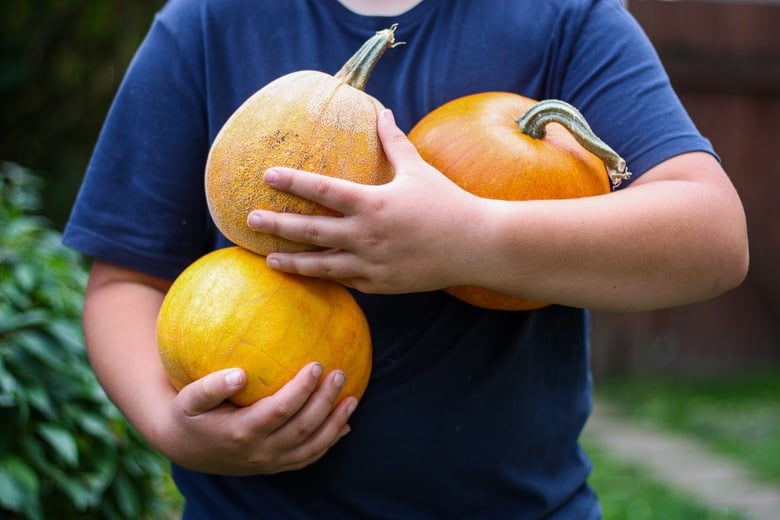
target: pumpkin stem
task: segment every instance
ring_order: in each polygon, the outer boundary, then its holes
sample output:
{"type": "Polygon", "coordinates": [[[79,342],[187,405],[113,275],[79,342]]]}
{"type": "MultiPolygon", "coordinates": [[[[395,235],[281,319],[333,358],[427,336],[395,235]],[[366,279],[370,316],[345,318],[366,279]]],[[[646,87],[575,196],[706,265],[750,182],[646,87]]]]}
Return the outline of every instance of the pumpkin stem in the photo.
{"type": "Polygon", "coordinates": [[[545,128],[548,123],[555,122],[565,127],[573,136],[581,146],[601,159],[605,163],[613,190],[617,188],[632,175],[627,169],[626,161],[595,134],[582,114],[572,105],[561,100],[550,99],[541,101],[532,107],[516,121],[522,133],[536,139],[542,139],[546,134],[545,128]]]}
{"type": "Polygon", "coordinates": [[[335,75],[336,78],[347,84],[360,90],[364,90],[367,81],[376,64],[387,48],[392,48],[405,42],[395,42],[394,33],[398,24],[393,24],[391,27],[377,32],[361,46],[358,50],[344,65],[335,75]]]}

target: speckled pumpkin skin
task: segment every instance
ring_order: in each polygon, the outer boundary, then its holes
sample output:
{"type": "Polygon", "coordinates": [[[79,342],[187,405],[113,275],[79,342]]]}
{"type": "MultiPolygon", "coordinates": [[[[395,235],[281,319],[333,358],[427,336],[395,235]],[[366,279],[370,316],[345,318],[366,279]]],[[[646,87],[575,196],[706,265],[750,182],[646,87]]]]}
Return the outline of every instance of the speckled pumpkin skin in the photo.
{"type": "Polygon", "coordinates": [[[276,251],[293,252],[317,249],[310,245],[291,241],[274,235],[256,232],[247,226],[247,216],[254,209],[317,215],[333,215],[332,211],[317,204],[267,186],[263,180],[263,173],[272,166],[285,166],[366,184],[384,184],[392,179],[393,171],[383,151],[376,129],[378,112],[384,108],[375,98],[333,76],[318,71],[298,71],[278,78],[255,93],[239,107],[222,127],[211,147],[206,166],[205,184],[208,207],[216,225],[229,240],[238,245],[263,255],[276,251]]]}

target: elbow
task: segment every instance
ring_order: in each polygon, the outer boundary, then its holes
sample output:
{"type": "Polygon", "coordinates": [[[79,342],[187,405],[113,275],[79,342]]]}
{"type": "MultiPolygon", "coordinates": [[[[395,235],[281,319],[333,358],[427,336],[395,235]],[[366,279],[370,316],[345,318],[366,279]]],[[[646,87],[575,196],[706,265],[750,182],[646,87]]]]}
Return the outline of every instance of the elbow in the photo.
{"type": "Polygon", "coordinates": [[[709,231],[705,236],[710,236],[710,244],[716,244],[715,269],[716,291],[715,296],[737,288],[744,282],[748,275],[750,262],[750,253],[747,218],[744,208],[733,186],[729,191],[730,197],[721,201],[716,205],[718,209],[708,217],[709,231]]]}
{"type": "Polygon", "coordinates": [[[735,226],[735,230],[721,237],[719,259],[717,263],[713,297],[737,288],[745,281],[749,271],[750,258],[749,243],[746,225],[735,226]]]}
{"type": "Polygon", "coordinates": [[[750,256],[747,233],[745,232],[732,248],[727,260],[724,261],[725,266],[723,270],[724,276],[724,287],[726,291],[739,287],[745,280],[749,272],[750,256]]]}

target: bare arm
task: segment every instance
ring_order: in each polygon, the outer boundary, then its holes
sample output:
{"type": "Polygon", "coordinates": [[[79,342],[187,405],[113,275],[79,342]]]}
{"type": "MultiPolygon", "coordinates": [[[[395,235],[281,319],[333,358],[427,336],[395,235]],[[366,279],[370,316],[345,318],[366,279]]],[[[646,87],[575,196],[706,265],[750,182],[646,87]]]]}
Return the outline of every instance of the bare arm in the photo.
{"type": "Polygon", "coordinates": [[[169,282],[95,260],[91,271],[85,299],[84,326],[90,360],[102,385],[111,399],[150,443],[177,464],[203,472],[230,474],[273,473],[302,467],[320,458],[335,442],[349,431],[347,419],[356,402],[354,398],[346,398],[331,412],[340,388],[338,373],[327,374],[320,385],[321,367],[315,363],[302,368],[297,377],[277,393],[248,407],[238,408],[223,401],[243,386],[246,377],[242,370],[228,369],[212,374],[194,382],[177,393],[168,381],[158,355],[155,330],[157,315],[169,282]]]}
{"type": "Polygon", "coordinates": [[[627,189],[605,196],[556,202],[523,204],[519,206],[504,205],[493,214],[497,221],[494,239],[497,244],[494,271],[507,273],[518,288],[524,286],[552,301],[578,306],[611,310],[644,310],[681,305],[714,297],[738,285],[746,275],[748,260],[746,224],[740,201],[720,165],[710,154],[696,153],[676,157],[647,172],[627,189]],[[526,272],[512,272],[512,261],[528,267],[526,272]],[[516,222],[529,222],[521,231],[516,231],[516,222]]]}
{"type": "Polygon", "coordinates": [[[491,216],[495,221],[494,234],[485,240],[495,253],[487,271],[493,275],[484,282],[497,288],[501,275],[516,289],[545,297],[547,301],[606,310],[645,310],[685,304],[714,297],[738,285],[746,274],[748,262],[746,224],[740,200],[718,162],[710,154],[694,153],[673,158],[647,172],[626,189],[605,196],[561,201],[545,201],[521,204],[493,203],[491,216]]]}
{"type": "Polygon", "coordinates": [[[606,310],[643,310],[679,305],[714,297],[740,284],[747,272],[748,256],[745,218],[739,197],[718,162],[706,153],[691,153],[670,159],[644,174],[626,189],[603,196],[569,200],[514,202],[480,199],[460,189],[422,160],[387,112],[382,113],[378,125],[383,146],[396,171],[396,179],[384,186],[364,186],[294,170],[276,168],[266,173],[266,182],[280,189],[290,191],[340,211],[345,217],[313,217],[257,211],[248,220],[256,229],[332,248],[326,252],[268,255],[268,264],[278,269],[337,279],[362,291],[380,293],[425,291],[455,285],[476,285],[516,294],[533,300],[606,310]]]}

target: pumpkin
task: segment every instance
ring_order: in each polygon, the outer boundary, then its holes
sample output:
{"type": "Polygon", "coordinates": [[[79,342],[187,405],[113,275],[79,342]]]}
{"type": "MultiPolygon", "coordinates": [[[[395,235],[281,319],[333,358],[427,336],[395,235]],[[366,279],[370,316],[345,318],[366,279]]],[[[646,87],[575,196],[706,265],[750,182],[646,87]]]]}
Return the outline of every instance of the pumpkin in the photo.
{"type": "Polygon", "coordinates": [[[375,34],[355,53],[335,75],[309,70],[292,72],[276,79],[258,90],[236,109],[221,128],[210,148],[206,163],[205,185],[208,208],[217,228],[233,243],[263,255],[274,251],[293,252],[317,249],[310,245],[287,240],[275,235],[256,232],[247,226],[247,217],[251,211],[257,209],[315,215],[335,215],[333,211],[315,203],[270,187],[262,181],[265,170],[274,166],[284,166],[367,184],[383,184],[393,179],[393,170],[384,153],[376,131],[377,115],[383,108],[380,102],[363,91],[372,70],[386,49],[395,45],[395,25],[375,34]]]}
{"type": "MultiPolygon", "coordinates": [[[[571,105],[559,100],[538,101],[510,92],[485,92],[465,96],[451,101],[435,109],[418,122],[408,135],[424,159],[461,187],[481,197],[509,200],[557,199],[593,196],[607,193],[631,175],[626,169],[625,161],[595,135],[582,115],[571,105]]],[[[460,286],[444,289],[451,295],[479,307],[504,310],[528,310],[542,307],[549,304],[472,286],[460,286]]]]}
{"type": "Polygon", "coordinates": [[[230,399],[235,405],[246,406],[277,391],[310,361],[320,361],[325,371],[340,369],[346,373],[346,381],[340,395],[361,397],[367,386],[371,369],[372,353],[369,329],[363,312],[347,289],[335,282],[274,271],[266,266],[265,258],[236,245],[209,253],[195,261],[178,276],[164,298],[157,322],[157,340],[162,363],[173,386],[178,390],[195,380],[217,370],[236,367],[244,369],[247,375],[247,384],[230,399]]]}

